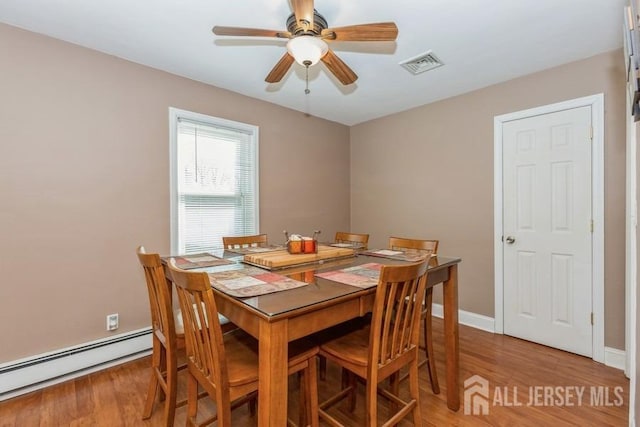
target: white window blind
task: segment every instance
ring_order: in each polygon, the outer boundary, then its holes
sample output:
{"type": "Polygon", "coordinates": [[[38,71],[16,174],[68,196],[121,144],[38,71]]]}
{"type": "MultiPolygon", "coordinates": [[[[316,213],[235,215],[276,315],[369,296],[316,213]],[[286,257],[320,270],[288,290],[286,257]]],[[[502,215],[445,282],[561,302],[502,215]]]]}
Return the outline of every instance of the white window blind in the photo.
{"type": "Polygon", "coordinates": [[[222,247],[222,236],[258,234],[258,183],[257,160],[257,127],[178,110],[171,109],[173,126],[172,169],[172,253],[198,253],[222,247]]]}

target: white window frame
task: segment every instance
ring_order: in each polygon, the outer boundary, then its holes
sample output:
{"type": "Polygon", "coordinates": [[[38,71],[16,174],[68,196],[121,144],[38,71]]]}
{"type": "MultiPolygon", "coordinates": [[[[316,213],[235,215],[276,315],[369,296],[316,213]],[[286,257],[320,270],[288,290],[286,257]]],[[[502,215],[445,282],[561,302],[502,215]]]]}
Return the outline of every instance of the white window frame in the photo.
{"type": "MultiPolygon", "coordinates": [[[[172,107],[169,107],[170,154],[169,152],[170,168],[170,246],[171,254],[176,255],[179,253],[178,220],[178,192],[177,159],[177,140],[178,122],[180,118],[205,124],[217,127],[222,127],[237,130],[249,134],[251,141],[255,146],[255,154],[256,158],[255,171],[255,215],[256,230],[260,230],[259,217],[259,127],[252,125],[193,112],[172,107]]],[[[222,248],[222,242],[220,242],[220,248],[222,248]]]]}

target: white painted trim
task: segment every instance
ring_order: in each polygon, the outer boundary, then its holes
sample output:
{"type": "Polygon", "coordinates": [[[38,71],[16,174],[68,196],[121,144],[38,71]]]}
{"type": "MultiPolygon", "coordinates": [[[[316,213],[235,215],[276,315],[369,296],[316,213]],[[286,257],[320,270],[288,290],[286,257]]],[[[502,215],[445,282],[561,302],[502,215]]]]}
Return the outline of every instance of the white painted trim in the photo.
{"type": "MultiPolygon", "coordinates": [[[[461,324],[492,333],[495,333],[495,322],[493,318],[486,316],[462,310],[459,310],[458,315],[460,325],[461,324]]],[[[432,305],[432,315],[439,318],[443,318],[443,305],[434,303],[432,305]]]]}
{"type": "Polygon", "coordinates": [[[176,254],[180,252],[178,242],[178,213],[177,192],[177,175],[176,171],[177,153],[177,124],[180,117],[211,124],[217,126],[224,127],[245,132],[249,134],[255,144],[255,154],[256,158],[255,169],[255,212],[254,212],[256,228],[256,232],[260,233],[259,182],[260,184],[259,155],[259,128],[258,126],[193,112],[172,107],[169,107],[169,157],[170,185],[170,250],[172,254],[176,254]]]}
{"type": "Polygon", "coordinates": [[[494,273],[495,329],[497,333],[504,333],[503,290],[503,276],[502,211],[503,207],[502,186],[503,177],[502,172],[502,127],[505,122],[586,106],[591,106],[593,132],[592,153],[592,217],[594,221],[594,230],[592,239],[592,308],[594,315],[594,322],[592,342],[593,348],[592,357],[594,361],[603,363],[605,358],[604,334],[605,327],[604,304],[604,96],[603,93],[502,115],[494,117],[494,273]]]}
{"type": "MultiPolygon", "coordinates": [[[[5,400],[94,372],[146,356],[151,354],[151,332],[149,327],[139,330],[66,348],[0,364],[0,401],[5,400]],[[127,336],[141,334],[128,340],[127,336]],[[85,347],[94,347],[87,350],[81,350],[85,347]],[[73,353],[67,356],[63,353],[73,353]]],[[[459,320],[460,324],[493,333],[495,322],[493,318],[459,309],[459,320]]],[[[623,370],[627,354],[621,350],[610,348],[605,348],[605,365],[623,370]]],[[[433,316],[443,318],[443,305],[433,303],[433,316]]]]}
{"type": "Polygon", "coordinates": [[[616,348],[605,347],[605,354],[604,365],[615,368],[624,371],[625,369],[626,361],[627,359],[625,350],[614,349],[616,348]]]}
{"type": "Polygon", "coordinates": [[[586,105],[591,104],[592,108],[592,125],[593,129],[592,156],[592,190],[593,194],[592,201],[592,212],[594,223],[593,242],[592,249],[593,255],[592,262],[593,276],[592,301],[594,317],[593,340],[593,360],[602,363],[605,357],[605,341],[604,282],[604,229],[605,225],[604,218],[604,98],[603,93],[590,97],[582,98],[586,105]]]}
{"type": "Polygon", "coordinates": [[[625,294],[626,302],[625,331],[625,349],[628,356],[626,359],[625,374],[630,379],[629,396],[629,425],[634,427],[636,412],[637,362],[637,275],[637,178],[637,130],[636,123],[628,112],[631,111],[631,100],[625,95],[626,101],[626,176],[626,249],[625,294]]]}
{"type": "Polygon", "coordinates": [[[178,187],[176,170],[177,166],[177,128],[178,118],[183,111],[169,106],[169,154],[170,198],[170,253],[175,254],[179,253],[178,248],[178,226],[177,222],[178,218],[178,205],[175,195],[178,187]]]}
{"type": "Polygon", "coordinates": [[[494,118],[494,282],[494,303],[495,333],[504,334],[503,285],[503,251],[504,247],[502,238],[504,234],[503,227],[503,170],[502,129],[504,121],[494,118]]]}
{"type": "Polygon", "coordinates": [[[89,342],[83,344],[4,363],[0,365],[0,401],[7,399],[93,372],[150,354],[152,345],[151,328],[142,329],[89,342]]]}
{"type": "MultiPolygon", "coordinates": [[[[635,162],[635,134],[632,138],[632,134],[634,126],[630,115],[626,113],[626,159],[625,224],[625,350],[629,352],[631,341],[631,319],[632,313],[631,296],[633,285],[635,281],[635,261],[634,263],[635,251],[635,193],[636,189],[635,184],[636,179],[635,162]]],[[[625,366],[625,373],[629,378],[629,373],[630,365],[625,366]]],[[[627,109],[624,111],[629,111],[629,100],[626,96],[627,109]]]]}
{"type": "MultiPolygon", "coordinates": [[[[495,319],[490,317],[462,310],[459,310],[459,323],[471,327],[492,333],[498,333],[495,329],[495,319]]],[[[604,352],[605,355],[604,360],[604,365],[624,371],[627,358],[624,350],[614,349],[616,348],[605,347],[604,352]]],[[[443,318],[443,307],[441,304],[433,303],[432,308],[432,313],[434,317],[443,318]]]]}

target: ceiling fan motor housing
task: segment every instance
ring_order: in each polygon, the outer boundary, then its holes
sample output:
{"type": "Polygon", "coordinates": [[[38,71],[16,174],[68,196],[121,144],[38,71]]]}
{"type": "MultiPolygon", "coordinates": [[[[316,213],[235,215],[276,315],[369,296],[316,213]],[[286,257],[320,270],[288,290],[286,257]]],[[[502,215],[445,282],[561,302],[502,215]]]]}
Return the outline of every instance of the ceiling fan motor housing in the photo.
{"type": "Polygon", "coordinates": [[[287,30],[294,36],[305,35],[311,35],[316,36],[320,35],[323,30],[328,28],[327,20],[314,9],[313,28],[308,28],[308,26],[299,25],[296,19],[295,14],[291,14],[288,18],[286,22],[287,30]]]}
{"type": "Polygon", "coordinates": [[[295,61],[307,68],[321,60],[325,66],[342,84],[347,85],[354,83],[358,77],[327,45],[327,41],[395,41],[399,30],[394,22],[384,22],[356,25],[334,28],[329,28],[326,19],[313,8],[314,0],[296,0],[291,3],[294,13],[290,14],[286,20],[287,32],[252,28],[213,26],[213,33],[217,35],[233,36],[288,38],[287,51],[272,69],[264,80],[269,83],[275,83],[280,82],[295,61]]]}

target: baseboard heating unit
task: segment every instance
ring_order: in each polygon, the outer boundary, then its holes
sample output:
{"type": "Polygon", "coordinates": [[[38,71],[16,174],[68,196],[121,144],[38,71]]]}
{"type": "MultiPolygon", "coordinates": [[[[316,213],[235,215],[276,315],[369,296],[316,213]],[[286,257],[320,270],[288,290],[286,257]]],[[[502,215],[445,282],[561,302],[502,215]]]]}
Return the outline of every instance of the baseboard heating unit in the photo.
{"type": "Polygon", "coordinates": [[[1,364],[0,365],[0,401],[4,400],[96,371],[151,354],[152,345],[151,328],[144,328],[75,346],[1,364]]]}

